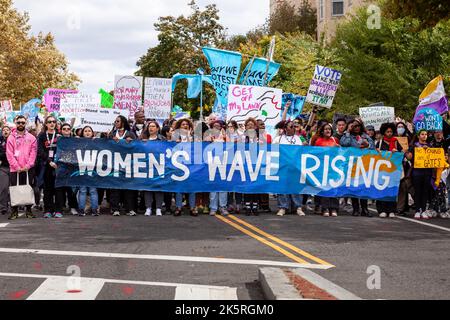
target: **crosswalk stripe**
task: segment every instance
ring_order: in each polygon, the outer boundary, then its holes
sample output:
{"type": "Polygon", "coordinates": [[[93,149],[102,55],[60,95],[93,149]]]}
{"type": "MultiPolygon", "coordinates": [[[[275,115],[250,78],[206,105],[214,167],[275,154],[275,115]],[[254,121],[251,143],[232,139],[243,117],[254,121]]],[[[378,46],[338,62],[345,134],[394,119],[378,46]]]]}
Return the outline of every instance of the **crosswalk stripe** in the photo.
{"type": "Polygon", "coordinates": [[[40,287],[29,296],[27,300],[95,300],[102,289],[105,283],[102,279],[82,278],[78,278],[79,285],[72,286],[69,282],[73,279],[70,278],[50,277],[43,282],[40,287]]]}
{"type": "Polygon", "coordinates": [[[4,228],[10,224],[8,223],[2,223],[1,225],[0,223],[0,228],[4,228]]]}
{"type": "Polygon", "coordinates": [[[191,287],[181,286],[176,288],[175,300],[186,300],[190,301],[205,300],[225,300],[229,301],[234,300],[238,300],[237,293],[237,288],[226,288],[222,289],[191,287]]]}

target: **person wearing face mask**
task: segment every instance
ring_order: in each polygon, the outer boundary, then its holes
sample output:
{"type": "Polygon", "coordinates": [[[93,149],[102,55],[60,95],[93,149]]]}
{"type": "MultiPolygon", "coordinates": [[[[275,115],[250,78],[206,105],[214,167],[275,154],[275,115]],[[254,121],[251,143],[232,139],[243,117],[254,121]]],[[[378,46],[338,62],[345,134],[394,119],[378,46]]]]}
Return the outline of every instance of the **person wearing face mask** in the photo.
{"type": "MultiPolygon", "coordinates": [[[[68,201],[70,209],[72,215],[78,215],[78,202],[76,196],[76,192],[70,187],[62,187],[56,189],[56,202],[62,206],[63,209],[66,205],[66,202],[68,201]]],[[[72,128],[70,124],[66,123],[61,126],[60,132],[62,137],[67,138],[72,138],[72,128]]]]}
{"type": "Polygon", "coordinates": [[[136,137],[140,137],[144,130],[145,124],[145,115],[144,111],[139,111],[135,113],[135,122],[131,129],[131,132],[135,134],[136,137]]]}
{"type": "MultiPolygon", "coordinates": [[[[28,176],[28,181],[33,187],[35,178],[35,164],[37,153],[37,143],[36,138],[25,130],[27,121],[24,116],[18,116],[15,120],[16,128],[12,129],[10,136],[8,138],[6,148],[6,154],[10,167],[10,185],[25,184],[27,183],[27,174],[28,176]]],[[[11,210],[10,220],[14,220],[18,218],[18,207],[12,207],[11,210]]],[[[26,206],[26,218],[36,218],[31,210],[31,206],[26,206]]]]}
{"type": "Polygon", "coordinates": [[[10,168],[6,153],[7,141],[10,135],[11,131],[10,127],[4,126],[1,131],[3,133],[0,137],[0,214],[5,216],[8,212],[9,208],[9,190],[10,172],[10,168]]]}

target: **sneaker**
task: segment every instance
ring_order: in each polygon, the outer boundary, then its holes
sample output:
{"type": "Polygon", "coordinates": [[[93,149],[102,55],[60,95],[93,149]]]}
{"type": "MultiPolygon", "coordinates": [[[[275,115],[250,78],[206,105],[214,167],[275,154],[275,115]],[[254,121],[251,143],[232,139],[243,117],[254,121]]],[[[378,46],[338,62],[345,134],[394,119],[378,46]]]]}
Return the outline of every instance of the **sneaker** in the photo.
{"type": "Polygon", "coordinates": [[[203,210],[204,215],[205,214],[208,214],[210,212],[210,208],[207,206],[205,206],[203,210]]]}
{"type": "Polygon", "coordinates": [[[323,217],[330,217],[330,214],[328,210],[325,210],[323,213],[323,217]]]}
{"type": "Polygon", "coordinates": [[[338,214],[336,210],[332,210],[331,216],[334,217],[338,217],[338,214]]]}
{"type": "Polygon", "coordinates": [[[152,216],[152,209],[151,208],[147,208],[145,213],[145,217],[146,215],[147,217],[152,216]]]}
{"type": "Polygon", "coordinates": [[[100,216],[99,209],[97,209],[95,210],[92,211],[92,216],[100,216]]]}
{"type": "Polygon", "coordinates": [[[11,214],[8,219],[9,220],[14,220],[18,219],[18,213],[11,213],[11,214]]]}
{"type": "Polygon", "coordinates": [[[26,218],[29,219],[35,219],[36,217],[31,211],[27,211],[26,214],[26,218]]]}
{"type": "Polygon", "coordinates": [[[429,214],[428,216],[427,212],[425,212],[421,214],[421,218],[425,220],[426,220],[430,219],[429,214]]]}
{"type": "Polygon", "coordinates": [[[120,216],[120,212],[119,211],[115,211],[113,214],[113,216],[120,216]]]}
{"type": "Polygon", "coordinates": [[[87,216],[86,215],[86,212],[84,210],[80,210],[78,214],[78,216],[83,217],[87,216]]]}
{"type": "Polygon", "coordinates": [[[73,216],[75,216],[79,214],[77,210],[78,209],[72,208],[71,207],[70,211],[73,216]]]}
{"type": "Polygon", "coordinates": [[[280,209],[277,214],[277,216],[281,216],[280,217],[285,215],[286,214],[286,210],[284,209],[280,209]]]}
{"type": "Polygon", "coordinates": [[[420,212],[416,212],[414,218],[415,219],[419,220],[420,218],[421,220],[421,213],[420,212]]]}
{"type": "Polygon", "coordinates": [[[126,215],[130,216],[134,216],[132,217],[137,216],[136,212],[132,210],[126,215]]]}
{"type": "Polygon", "coordinates": [[[63,218],[63,217],[62,213],[58,213],[60,212],[56,213],[55,212],[54,218],[61,219],[59,218],[63,218]]]}
{"type": "Polygon", "coordinates": [[[394,213],[390,213],[389,216],[389,218],[396,218],[396,214],[394,213]]]}
{"type": "Polygon", "coordinates": [[[224,216],[228,216],[230,214],[228,210],[224,208],[221,210],[222,215],[224,216]]]}
{"type": "Polygon", "coordinates": [[[156,212],[156,216],[161,217],[162,215],[162,210],[161,209],[157,209],[156,212]]]}
{"type": "Polygon", "coordinates": [[[194,217],[198,217],[198,212],[197,208],[193,208],[195,209],[191,209],[191,211],[190,215],[194,217]]]}
{"type": "Polygon", "coordinates": [[[387,213],[383,212],[378,216],[381,218],[387,218],[388,214],[387,216],[387,213]]]}
{"type": "Polygon", "coordinates": [[[306,215],[302,208],[300,206],[297,210],[297,215],[302,217],[306,216],[306,215]]]}
{"type": "Polygon", "coordinates": [[[48,212],[46,213],[45,213],[43,217],[46,219],[48,219],[52,218],[52,214],[48,212]]]}
{"type": "Polygon", "coordinates": [[[211,210],[209,214],[211,216],[216,216],[217,212],[213,210],[211,210]]]}

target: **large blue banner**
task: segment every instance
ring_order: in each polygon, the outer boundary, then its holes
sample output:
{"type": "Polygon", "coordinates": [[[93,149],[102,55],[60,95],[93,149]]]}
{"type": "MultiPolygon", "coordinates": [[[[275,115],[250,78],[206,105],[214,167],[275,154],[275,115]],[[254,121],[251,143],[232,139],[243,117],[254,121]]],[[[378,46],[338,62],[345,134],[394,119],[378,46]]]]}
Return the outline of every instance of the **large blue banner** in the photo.
{"type": "Polygon", "coordinates": [[[353,197],[391,201],[396,201],[402,172],[403,153],[382,153],[351,148],[308,147],[288,145],[233,144],[217,143],[192,143],[150,142],[146,143],[139,141],[128,143],[124,141],[116,142],[112,140],[99,139],[93,140],[66,138],[58,140],[57,161],[58,165],[56,187],[69,186],[87,186],[99,188],[173,192],[225,192],[317,195],[327,197],[353,197]]]}
{"type": "Polygon", "coordinates": [[[227,106],[229,85],[237,83],[242,61],[242,54],[235,52],[204,47],[203,51],[209,63],[211,70],[211,78],[219,100],[223,106],[227,106]]]}
{"type": "Polygon", "coordinates": [[[281,66],[280,64],[273,62],[269,62],[269,68],[267,68],[268,64],[267,59],[261,58],[253,58],[249,63],[244,70],[240,80],[240,84],[244,84],[245,80],[247,80],[245,85],[252,86],[261,86],[265,87],[277,74],[281,66]],[[267,78],[265,82],[265,81],[266,71],[267,73],[267,78]],[[251,65],[251,70],[249,70],[251,65]]]}

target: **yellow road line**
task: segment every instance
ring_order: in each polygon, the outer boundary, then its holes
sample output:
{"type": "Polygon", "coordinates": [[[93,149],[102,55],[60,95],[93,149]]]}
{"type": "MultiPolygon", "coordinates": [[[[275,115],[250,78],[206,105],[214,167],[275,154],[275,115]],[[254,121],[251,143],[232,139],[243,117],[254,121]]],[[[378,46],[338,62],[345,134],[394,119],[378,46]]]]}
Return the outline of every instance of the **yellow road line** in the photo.
{"type": "Polygon", "coordinates": [[[299,263],[302,264],[308,264],[308,262],[298,257],[278,246],[255,234],[247,230],[235,223],[230,220],[219,215],[215,215],[217,216],[215,217],[224,222],[238,230],[251,237],[266,245],[279,252],[288,257],[294,261],[299,263]]]}
{"type": "Polygon", "coordinates": [[[271,240],[292,250],[293,251],[322,265],[330,266],[334,267],[333,265],[323,260],[312,255],[307,252],[296,247],[276,237],[269,234],[250,224],[232,215],[229,216],[229,217],[239,223],[254,231],[267,238],[271,240]]]}

